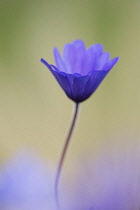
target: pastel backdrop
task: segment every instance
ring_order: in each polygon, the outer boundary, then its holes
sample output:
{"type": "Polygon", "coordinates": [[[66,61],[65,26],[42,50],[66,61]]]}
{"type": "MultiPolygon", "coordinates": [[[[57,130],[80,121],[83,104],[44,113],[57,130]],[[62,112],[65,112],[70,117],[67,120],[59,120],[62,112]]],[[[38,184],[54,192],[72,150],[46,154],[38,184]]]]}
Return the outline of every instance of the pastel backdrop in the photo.
{"type": "Polygon", "coordinates": [[[139,57],[140,53],[139,40],[140,35],[139,24],[140,15],[139,11],[140,7],[140,2],[137,0],[110,1],[112,0],[95,0],[47,1],[42,0],[40,1],[17,1],[1,0],[0,5],[0,76],[0,125],[1,129],[0,136],[0,161],[3,163],[21,150],[28,148],[35,150],[46,162],[50,161],[56,167],[73,112],[73,102],[68,99],[51,74],[40,61],[41,56],[54,65],[52,51],[54,47],[58,47],[61,52],[64,45],[76,39],[83,39],[87,47],[95,43],[100,43],[104,45],[105,50],[111,53],[112,57],[120,56],[119,62],[111,71],[97,90],[90,99],[81,104],[80,115],[65,162],[63,174],[65,184],[68,180],[67,176],[74,178],[74,174],[73,167],[80,158],[87,157],[89,153],[93,159],[100,155],[101,151],[105,152],[111,145],[115,145],[120,149],[113,150],[112,155],[116,152],[117,154],[114,164],[119,164],[118,154],[125,154],[125,151],[134,152],[131,147],[137,148],[140,144],[140,133],[139,129],[140,121],[140,98],[139,93],[140,87],[139,80],[140,76],[139,63],[139,57]]]}

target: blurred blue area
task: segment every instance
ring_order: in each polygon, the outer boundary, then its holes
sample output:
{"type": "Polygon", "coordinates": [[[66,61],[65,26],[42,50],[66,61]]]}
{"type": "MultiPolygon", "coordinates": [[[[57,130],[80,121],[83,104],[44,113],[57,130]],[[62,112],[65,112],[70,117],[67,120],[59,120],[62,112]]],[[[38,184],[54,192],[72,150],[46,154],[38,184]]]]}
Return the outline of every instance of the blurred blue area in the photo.
{"type": "MultiPolygon", "coordinates": [[[[57,165],[60,153],[62,148],[72,112],[72,104],[62,91],[50,73],[40,62],[41,56],[54,64],[52,53],[53,47],[58,47],[60,50],[66,43],[71,42],[76,39],[83,39],[87,47],[95,43],[100,43],[104,45],[105,51],[109,51],[113,57],[120,56],[119,64],[112,71],[104,81],[104,82],[90,99],[81,105],[81,109],[79,119],[64,169],[64,180],[62,184],[70,182],[70,179],[74,179],[75,169],[77,158],[92,154],[91,159],[95,159],[100,156],[100,150],[107,151],[106,144],[110,149],[112,156],[114,153],[110,147],[111,142],[115,144],[116,136],[119,136],[117,153],[112,164],[115,167],[119,167],[120,161],[119,156],[125,153],[127,147],[129,151],[128,158],[131,162],[134,153],[136,153],[139,159],[139,152],[132,149],[134,145],[139,145],[140,134],[139,130],[140,118],[139,79],[140,75],[139,66],[139,57],[140,53],[139,42],[140,33],[139,26],[140,12],[140,1],[136,0],[113,1],[109,0],[69,1],[53,1],[37,0],[33,1],[1,0],[0,5],[0,88],[0,125],[1,129],[0,136],[0,150],[1,174],[0,172],[1,209],[15,208],[19,209],[19,204],[24,203],[23,209],[32,208],[37,209],[41,202],[42,209],[52,202],[42,201],[49,192],[45,190],[48,185],[48,172],[44,171],[44,166],[40,165],[40,161],[26,155],[16,157],[21,150],[26,147],[33,148],[39,153],[44,162],[52,165],[57,165]],[[31,202],[29,205],[29,197],[32,197],[31,202]],[[14,155],[16,159],[11,159],[14,155]]],[[[128,185],[135,175],[140,174],[135,172],[128,180],[128,185]]],[[[138,166],[138,162],[132,161],[134,169],[138,166]]],[[[129,175],[130,168],[124,174],[125,176],[129,175]]],[[[125,164],[126,163],[122,163],[122,168],[125,164]]],[[[118,182],[117,177],[114,181],[118,182]]]]}
{"type": "MultiPolygon", "coordinates": [[[[121,147],[125,145],[125,139],[117,138],[114,140],[111,139],[107,141],[107,145],[102,150],[101,148],[100,153],[93,158],[93,154],[89,153],[84,156],[82,155],[78,157],[72,165],[70,174],[68,170],[63,170],[60,180],[59,187],[59,197],[62,210],[87,210],[91,209],[104,210],[137,210],[140,206],[140,201],[139,197],[140,191],[140,184],[139,179],[140,175],[139,160],[140,162],[139,149],[139,141],[135,138],[133,143],[131,143],[131,148],[126,146],[125,150],[121,147]]],[[[20,152],[0,167],[0,209],[5,210],[39,210],[37,209],[46,210],[57,210],[54,192],[54,176],[55,174],[51,163],[45,165],[43,159],[39,157],[36,153],[28,150],[20,152]]],[[[130,137],[123,136],[129,140],[130,137]]]]}
{"type": "Polygon", "coordinates": [[[25,151],[18,154],[6,163],[1,165],[0,176],[0,209],[7,210],[7,209],[12,210],[21,209],[25,210],[30,209],[30,210],[41,209],[55,209],[55,203],[53,189],[53,178],[51,174],[51,169],[47,168],[43,161],[32,152],[25,151]]]}

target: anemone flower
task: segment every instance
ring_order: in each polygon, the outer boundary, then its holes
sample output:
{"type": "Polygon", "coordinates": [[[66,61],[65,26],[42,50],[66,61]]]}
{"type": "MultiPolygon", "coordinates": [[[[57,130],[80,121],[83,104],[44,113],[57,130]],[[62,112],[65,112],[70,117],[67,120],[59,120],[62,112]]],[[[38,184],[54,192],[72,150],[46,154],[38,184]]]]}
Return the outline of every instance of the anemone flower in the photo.
{"type": "Polygon", "coordinates": [[[54,55],[56,66],[50,64],[42,58],[41,62],[47,66],[54,76],[68,97],[75,102],[75,110],[72,122],[65,143],[59,163],[56,176],[55,187],[56,197],[58,201],[58,184],[60,175],[65,157],[66,153],[70,140],[76,121],[79,108],[79,103],[84,101],[90,97],[95,91],[105,77],[112,68],[118,61],[119,57],[114,58],[110,60],[110,54],[103,51],[103,46],[100,44],[95,44],[86,49],[83,40],[76,40],[69,44],[65,44],[63,51],[63,56],[61,56],[57,48],[54,48],[54,55]]]}
{"type": "Polygon", "coordinates": [[[119,57],[114,58],[110,60],[110,53],[106,52],[103,51],[103,46],[100,44],[95,44],[86,49],[83,41],[81,40],[76,40],[70,44],[66,44],[64,47],[63,52],[63,56],[61,56],[57,48],[54,48],[54,55],[56,66],[48,64],[44,59],[41,59],[41,62],[45,64],[49,69],[52,73],[68,97],[77,103],[82,102],[91,96],[91,95],[97,88],[108,73],[117,62],[119,58],[119,57]]]}

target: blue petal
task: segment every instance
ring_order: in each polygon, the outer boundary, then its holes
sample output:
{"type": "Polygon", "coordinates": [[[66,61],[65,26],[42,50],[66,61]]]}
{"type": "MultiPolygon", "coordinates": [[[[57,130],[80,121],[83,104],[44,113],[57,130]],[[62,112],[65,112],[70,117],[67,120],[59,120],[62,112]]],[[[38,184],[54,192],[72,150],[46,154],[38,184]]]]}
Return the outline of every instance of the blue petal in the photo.
{"type": "Polygon", "coordinates": [[[67,76],[67,74],[63,72],[57,72],[53,70],[52,71],[52,72],[58,82],[67,95],[67,96],[71,98],[72,96],[72,91],[71,84],[68,79],[67,76]]]}
{"type": "Polygon", "coordinates": [[[84,76],[79,75],[81,74],[67,74],[63,72],[57,71],[51,69],[51,71],[62,88],[65,92],[69,98],[78,103],[84,101],[85,99],[84,93],[85,87],[88,81],[91,76],[90,75],[84,76]]]}
{"type": "Polygon", "coordinates": [[[100,56],[101,54],[102,56],[103,50],[103,46],[100,44],[95,44],[93,45],[86,50],[85,58],[84,60],[83,67],[83,71],[82,75],[86,75],[87,73],[91,71],[96,70],[96,65],[97,67],[98,60],[100,56]]]}
{"type": "Polygon", "coordinates": [[[74,101],[77,102],[81,102],[85,100],[83,93],[86,85],[90,77],[88,74],[87,76],[85,76],[75,77],[74,81],[73,82],[73,94],[72,96],[74,101]]]}
{"type": "MultiPolygon", "coordinates": [[[[106,52],[104,52],[99,58],[97,65],[97,68],[94,70],[102,70],[103,66],[109,61],[110,57],[110,53],[106,52]]],[[[104,69],[103,68],[103,70],[104,70],[104,69]]]]}
{"type": "Polygon", "coordinates": [[[90,76],[90,78],[85,87],[84,92],[83,94],[85,99],[87,99],[97,88],[105,77],[107,75],[108,71],[104,71],[100,70],[102,71],[93,71],[90,76]]]}
{"type": "Polygon", "coordinates": [[[84,59],[85,61],[85,56],[86,50],[84,42],[81,40],[76,40],[72,43],[75,49],[75,61],[73,73],[74,72],[82,74],[84,59]]]}
{"type": "Polygon", "coordinates": [[[76,58],[75,56],[76,52],[74,46],[71,44],[67,44],[64,46],[63,53],[63,57],[66,68],[67,68],[67,72],[73,74],[71,73],[75,73],[75,66],[76,58]]]}
{"type": "Polygon", "coordinates": [[[66,44],[64,47],[63,54],[63,58],[66,66],[68,70],[67,72],[71,74],[76,73],[81,73],[83,68],[82,69],[84,60],[86,50],[85,47],[84,42],[80,40],[77,40],[75,41],[71,44],[66,44]]]}
{"type": "Polygon", "coordinates": [[[52,70],[50,65],[43,59],[41,57],[41,60],[39,60],[49,68],[49,70],[52,70]]]}
{"type": "Polygon", "coordinates": [[[43,59],[41,59],[41,62],[45,64],[49,69],[52,73],[62,88],[69,97],[73,96],[72,95],[72,90],[71,85],[66,75],[68,75],[64,72],[60,72],[54,65],[50,65],[43,59]]]}
{"type": "Polygon", "coordinates": [[[59,69],[55,66],[51,64],[49,65],[53,68],[50,70],[54,70],[58,72],[59,72],[59,69]]]}
{"type": "Polygon", "coordinates": [[[53,52],[55,60],[55,62],[57,66],[60,71],[66,72],[67,69],[66,68],[65,64],[62,59],[60,54],[57,48],[54,48],[53,52]]]}
{"type": "Polygon", "coordinates": [[[102,70],[109,70],[118,62],[119,58],[120,57],[115,57],[117,58],[114,58],[106,63],[103,67],[102,70]]]}
{"type": "Polygon", "coordinates": [[[80,48],[83,50],[81,51],[85,50],[85,46],[84,41],[79,39],[80,40],[76,40],[71,43],[75,46],[75,47],[80,48]]]}
{"type": "Polygon", "coordinates": [[[102,45],[100,44],[95,44],[92,46],[90,47],[93,47],[94,52],[93,56],[93,60],[94,62],[93,63],[92,70],[96,70],[97,66],[98,66],[99,58],[103,53],[103,49],[104,50],[102,45]]]}
{"type": "Polygon", "coordinates": [[[69,83],[71,91],[71,95],[69,95],[69,99],[70,97],[73,101],[73,83],[76,76],[75,74],[66,74],[67,79],[69,83]]]}

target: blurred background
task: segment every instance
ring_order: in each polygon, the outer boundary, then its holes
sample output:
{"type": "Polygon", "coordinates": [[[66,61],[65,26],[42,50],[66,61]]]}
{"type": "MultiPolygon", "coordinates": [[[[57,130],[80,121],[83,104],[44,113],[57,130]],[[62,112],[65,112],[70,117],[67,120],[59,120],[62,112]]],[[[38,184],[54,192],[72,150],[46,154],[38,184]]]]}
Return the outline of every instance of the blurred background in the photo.
{"type": "Polygon", "coordinates": [[[27,0],[22,1],[16,0],[1,0],[0,4],[0,98],[0,160],[2,164],[21,150],[28,148],[37,152],[42,157],[44,161],[52,162],[56,168],[73,111],[73,102],[68,99],[47,68],[40,62],[40,58],[44,58],[50,63],[54,64],[52,52],[54,46],[58,47],[61,52],[64,45],[76,39],[81,39],[85,41],[87,47],[95,43],[100,43],[104,45],[105,51],[110,52],[112,57],[120,56],[120,60],[117,64],[111,71],[97,90],[88,100],[81,104],[80,115],[78,121],[66,159],[64,176],[68,173],[73,173],[71,169],[76,159],[85,156],[90,153],[94,158],[111,145],[118,145],[116,152],[123,151],[127,148],[131,150],[132,145],[139,147],[140,132],[139,128],[140,120],[140,99],[139,95],[140,85],[140,76],[139,61],[140,49],[139,45],[140,29],[140,15],[139,11],[140,7],[140,1],[136,0],[105,0],[73,0],[69,1],[27,0]]]}

